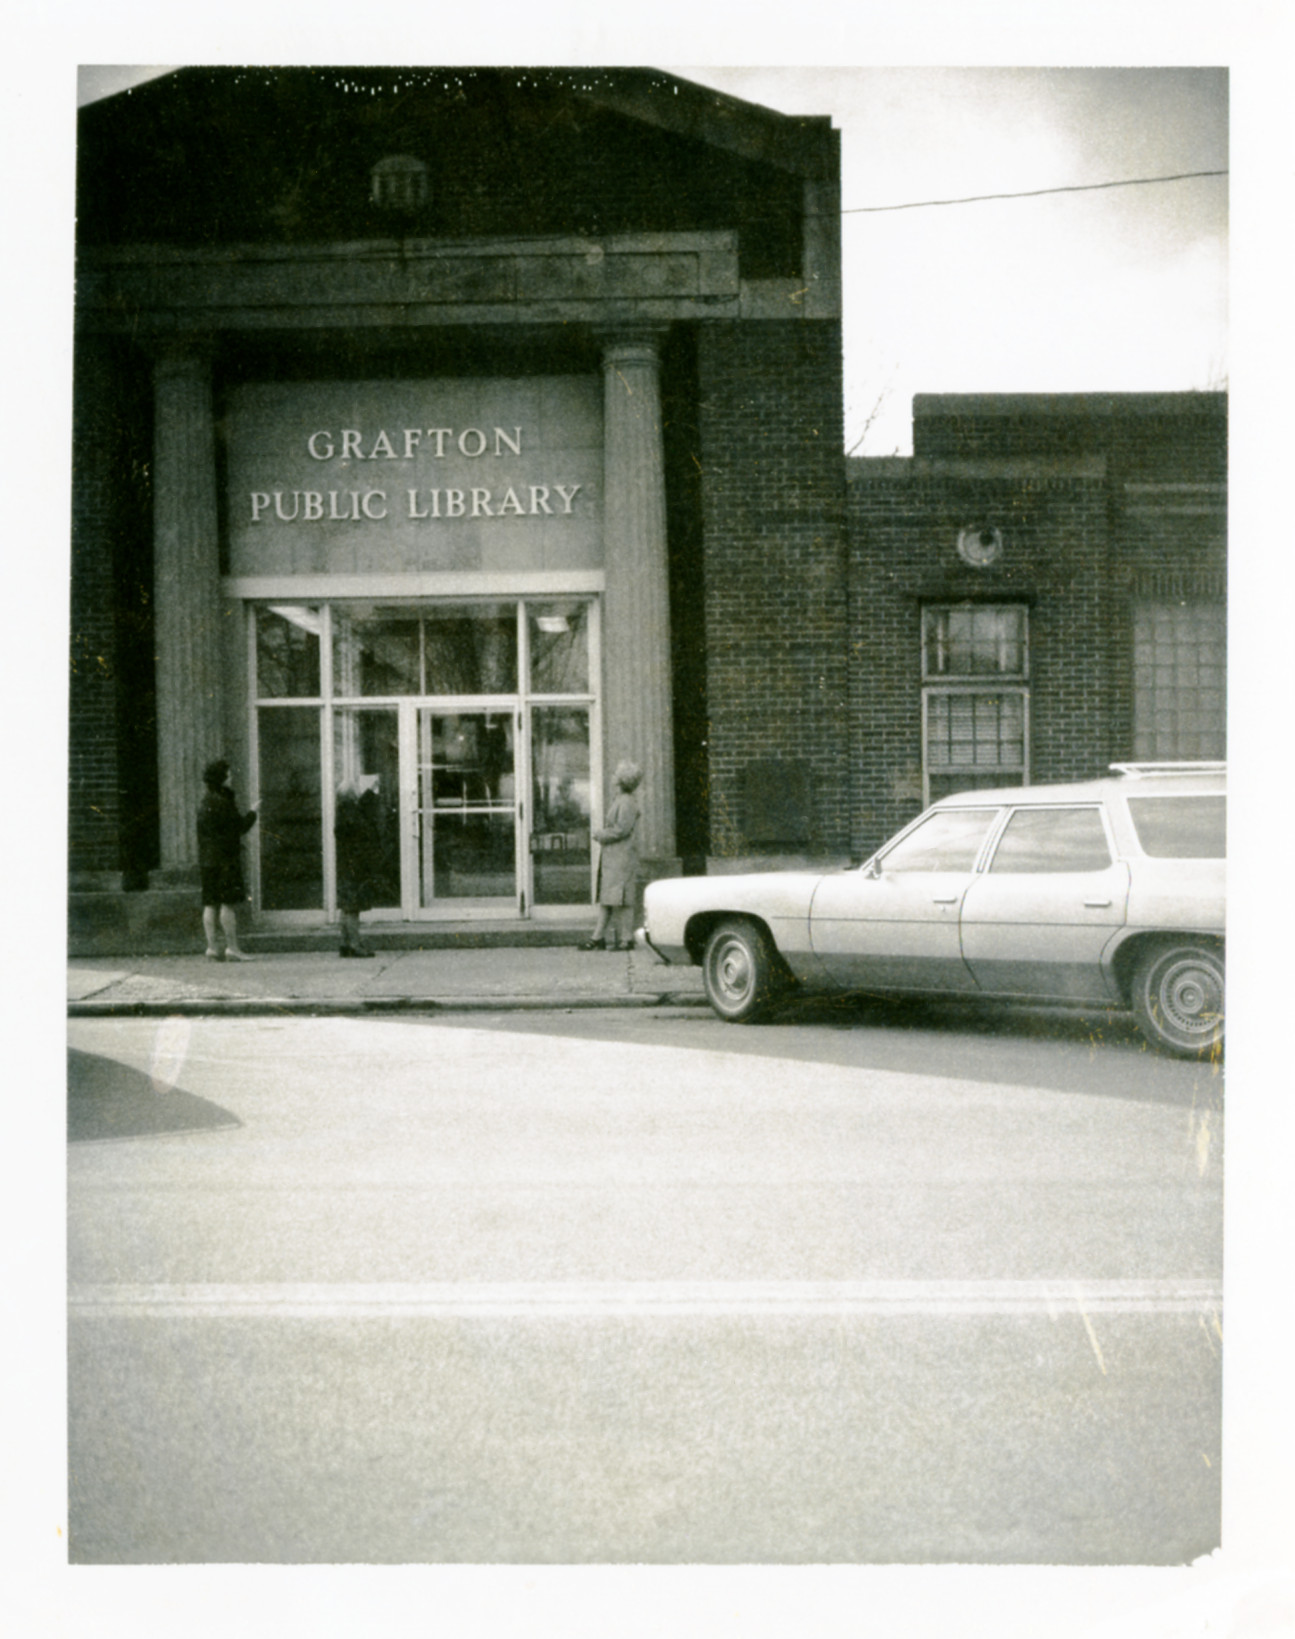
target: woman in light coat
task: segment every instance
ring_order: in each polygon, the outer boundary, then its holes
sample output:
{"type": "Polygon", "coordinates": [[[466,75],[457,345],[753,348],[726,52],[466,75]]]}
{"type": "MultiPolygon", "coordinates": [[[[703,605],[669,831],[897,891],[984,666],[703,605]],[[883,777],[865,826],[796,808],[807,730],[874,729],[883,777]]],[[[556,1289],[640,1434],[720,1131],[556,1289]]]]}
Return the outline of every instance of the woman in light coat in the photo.
{"type": "Polygon", "coordinates": [[[593,833],[594,840],[600,844],[597,890],[598,918],[592,937],[580,945],[581,950],[616,950],[630,947],[630,923],[633,914],[639,871],[639,859],[635,834],[640,815],[639,806],[633,794],[642,780],[642,770],[632,762],[624,761],[617,766],[614,777],[617,793],[606,814],[604,826],[593,833]],[[623,923],[623,934],[617,930],[623,923]]]}

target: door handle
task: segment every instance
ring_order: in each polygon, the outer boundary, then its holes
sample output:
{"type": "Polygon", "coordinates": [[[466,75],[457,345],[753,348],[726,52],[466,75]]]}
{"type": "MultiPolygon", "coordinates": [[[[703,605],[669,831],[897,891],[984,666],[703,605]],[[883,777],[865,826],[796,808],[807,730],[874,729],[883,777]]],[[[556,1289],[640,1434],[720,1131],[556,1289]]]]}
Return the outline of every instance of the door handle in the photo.
{"type": "Polygon", "coordinates": [[[933,903],[940,904],[956,904],[960,896],[956,894],[949,896],[933,896],[933,903]]]}
{"type": "Polygon", "coordinates": [[[1084,900],[1085,908],[1109,908],[1112,902],[1109,898],[1097,900],[1084,900]]]}

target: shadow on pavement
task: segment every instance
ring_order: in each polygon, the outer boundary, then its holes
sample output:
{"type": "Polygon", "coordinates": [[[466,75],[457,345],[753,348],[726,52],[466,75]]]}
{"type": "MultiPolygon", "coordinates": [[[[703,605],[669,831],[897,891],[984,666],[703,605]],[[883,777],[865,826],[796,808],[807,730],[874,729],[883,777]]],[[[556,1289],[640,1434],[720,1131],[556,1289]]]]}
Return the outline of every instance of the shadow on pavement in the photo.
{"type": "Polygon", "coordinates": [[[242,1126],[238,1118],[218,1105],[176,1087],[169,1087],[136,1069],[102,1056],[68,1049],[67,1128],[69,1143],[184,1133],[242,1126]]]}
{"type": "Polygon", "coordinates": [[[1179,1059],[1153,1050],[1128,1015],[1096,1009],[1086,1011],[1007,1004],[819,996],[790,1001],[766,1022],[752,1027],[724,1025],[705,1007],[569,1012],[456,1015],[449,1011],[421,1021],[429,1028],[468,1028],[618,1042],[695,1047],[702,1050],[949,1078],[1007,1087],[1045,1088],[1085,1096],[1222,1111],[1224,1079],[1221,1064],[1179,1059]]]}

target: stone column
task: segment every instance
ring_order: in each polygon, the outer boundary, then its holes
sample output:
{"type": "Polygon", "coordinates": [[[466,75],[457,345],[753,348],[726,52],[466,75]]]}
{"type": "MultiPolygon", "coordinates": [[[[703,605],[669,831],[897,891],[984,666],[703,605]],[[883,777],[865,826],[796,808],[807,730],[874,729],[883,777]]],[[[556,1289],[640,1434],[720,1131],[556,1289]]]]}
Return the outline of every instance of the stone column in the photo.
{"type": "Polygon", "coordinates": [[[676,873],[671,662],[664,468],[657,337],[636,332],[604,338],[604,515],[606,583],[603,628],[603,739],[607,780],[620,760],[627,758],[642,766],[640,851],[649,876],[676,873]]]}
{"type": "Polygon", "coordinates": [[[210,360],[201,349],[177,347],[161,353],[154,364],[154,458],[153,462],[155,638],[158,736],[161,877],[164,881],[196,873],[195,812],[202,793],[203,765],[223,754],[218,524],[215,446],[210,360]]]}

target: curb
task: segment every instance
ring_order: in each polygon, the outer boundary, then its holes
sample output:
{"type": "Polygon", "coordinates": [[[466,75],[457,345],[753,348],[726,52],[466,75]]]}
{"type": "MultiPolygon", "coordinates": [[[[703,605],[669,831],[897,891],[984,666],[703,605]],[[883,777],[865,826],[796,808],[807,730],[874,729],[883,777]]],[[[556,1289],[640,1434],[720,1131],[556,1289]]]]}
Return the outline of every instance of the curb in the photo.
{"type": "Polygon", "coordinates": [[[679,994],[663,993],[644,996],[572,997],[517,996],[442,998],[414,997],[350,998],[211,998],[207,999],[70,1001],[67,1005],[68,1018],[203,1016],[233,1017],[280,1016],[328,1016],[424,1013],[602,1010],[667,1006],[706,1006],[705,999],[691,993],[679,994]]]}

